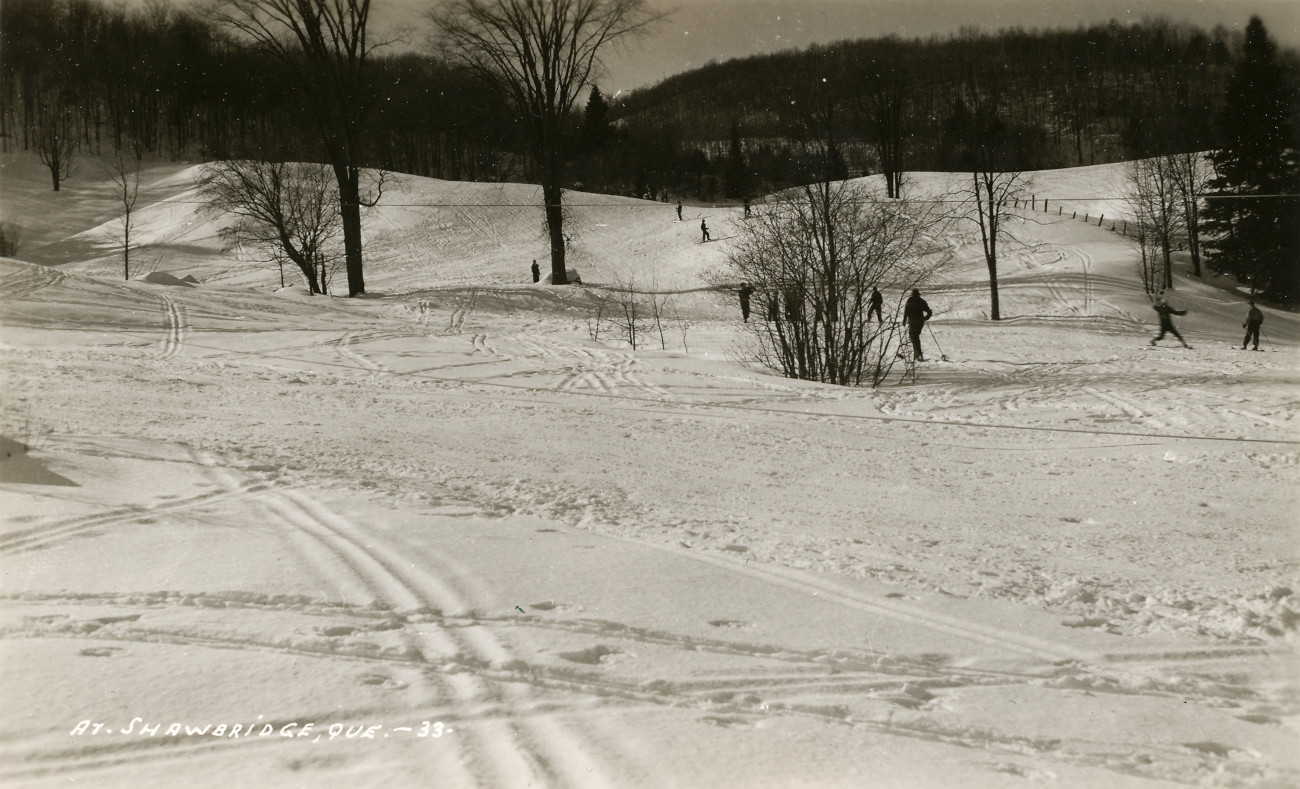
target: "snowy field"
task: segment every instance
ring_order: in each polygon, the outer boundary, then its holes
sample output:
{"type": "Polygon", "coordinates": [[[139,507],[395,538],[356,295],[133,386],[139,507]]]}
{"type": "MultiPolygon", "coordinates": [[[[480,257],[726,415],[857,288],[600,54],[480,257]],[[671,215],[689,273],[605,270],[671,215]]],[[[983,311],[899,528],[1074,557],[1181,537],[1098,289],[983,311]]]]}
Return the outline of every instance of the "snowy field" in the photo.
{"type": "MultiPolygon", "coordinates": [[[[936,314],[916,381],[858,390],[784,380],[746,363],[734,295],[706,290],[740,219],[738,208],[687,206],[680,224],[671,205],[571,193],[572,260],[587,285],[555,289],[528,282],[531,259],[548,264],[537,188],[404,177],[366,217],[368,298],[347,300],[279,289],[279,272],[226,258],[184,164],[151,169],[137,231],[142,278],[124,281],[110,242],[114,202],[88,165],[56,195],[31,160],[7,158],[0,173],[2,218],[24,228],[22,260],[0,259],[1,510],[0,783],[15,787],[980,787],[1294,786],[1300,783],[1296,643],[1299,320],[1266,307],[1263,352],[1239,351],[1246,300],[1223,279],[1193,281],[1180,258],[1174,299],[1191,349],[1147,346],[1155,316],[1139,283],[1134,250],[1111,226],[1122,167],[1041,173],[1033,191],[1051,207],[1015,223],[1002,255],[1002,323],[987,322],[986,272],[970,227],[950,236],[949,269],[925,293],[936,314]],[[636,350],[590,340],[591,309],[607,283],[676,292],[668,350],[636,350]],[[701,217],[720,242],[697,244],[701,217]]],[[[945,177],[916,175],[918,190],[943,190],[945,177]]]]}

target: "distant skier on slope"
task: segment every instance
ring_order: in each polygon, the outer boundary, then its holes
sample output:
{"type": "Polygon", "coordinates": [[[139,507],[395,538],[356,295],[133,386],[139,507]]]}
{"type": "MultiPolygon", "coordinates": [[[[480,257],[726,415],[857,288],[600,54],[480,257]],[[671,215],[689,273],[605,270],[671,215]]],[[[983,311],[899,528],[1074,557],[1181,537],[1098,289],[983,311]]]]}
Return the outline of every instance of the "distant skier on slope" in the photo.
{"type": "Polygon", "coordinates": [[[1160,328],[1159,334],[1150,341],[1150,346],[1155,346],[1159,340],[1163,339],[1166,333],[1172,333],[1182,344],[1186,348],[1191,348],[1172,324],[1171,315],[1185,315],[1187,310],[1176,310],[1169,304],[1163,289],[1157,296],[1153,303],[1153,309],[1159,314],[1160,328]]]}
{"type": "Polygon", "coordinates": [[[703,218],[701,221],[702,243],[710,241],[710,236],[708,228],[706,223],[703,218]]]}
{"type": "Polygon", "coordinates": [[[678,221],[682,221],[682,203],[679,201],[676,206],[676,210],[678,221]]]}
{"type": "Polygon", "coordinates": [[[923,327],[932,315],[932,311],[927,302],[922,298],[918,289],[913,289],[912,294],[904,305],[903,322],[908,328],[908,332],[916,361],[925,361],[920,344],[920,338],[923,327]]]}
{"type": "Polygon", "coordinates": [[[744,322],[748,322],[750,316],[751,308],[750,300],[754,289],[747,282],[743,282],[739,290],[739,297],[742,314],[744,322]]]}
{"type": "Polygon", "coordinates": [[[883,324],[882,309],[883,297],[877,288],[873,286],[872,293],[870,297],[867,318],[868,323],[872,314],[875,314],[878,323],[883,324]]]}
{"type": "Polygon", "coordinates": [[[532,279],[533,283],[538,283],[540,280],[540,268],[536,260],[534,259],[531,266],[532,279]]]}
{"type": "Polygon", "coordinates": [[[1253,300],[1249,300],[1249,310],[1246,322],[1242,325],[1246,330],[1246,334],[1241,347],[1242,351],[1246,349],[1248,343],[1253,339],[1253,350],[1259,350],[1260,328],[1265,316],[1258,308],[1253,300]]]}

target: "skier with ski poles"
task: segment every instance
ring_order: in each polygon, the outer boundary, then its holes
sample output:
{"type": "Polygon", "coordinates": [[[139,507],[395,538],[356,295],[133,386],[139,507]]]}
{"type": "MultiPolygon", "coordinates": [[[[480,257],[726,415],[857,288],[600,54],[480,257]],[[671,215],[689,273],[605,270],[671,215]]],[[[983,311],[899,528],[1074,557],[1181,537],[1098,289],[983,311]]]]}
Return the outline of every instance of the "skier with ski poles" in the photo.
{"type": "Polygon", "coordinates": [[[905,304],[903,315],[903,322],[908,328],[908,332],[916,361],[925,361],[920,344],[920,336],[926,322],[933,314],[928,304],[921,296],[919,289],[913,289],[912,293],[905,304]]]}
{"type": "Polygon", "coordinates": [[[1246,330],[1246,334],[1241,347],[1242,350],[1246,350],[1247,344],[1253,339],[1253,350],[1259,351],[1260,333],[1261,325],[1264,319],[1264,315],[1257,307],[1253,299],[1249,301],[1249,310],[1246,322],[1242,325],[1246,330]]]}

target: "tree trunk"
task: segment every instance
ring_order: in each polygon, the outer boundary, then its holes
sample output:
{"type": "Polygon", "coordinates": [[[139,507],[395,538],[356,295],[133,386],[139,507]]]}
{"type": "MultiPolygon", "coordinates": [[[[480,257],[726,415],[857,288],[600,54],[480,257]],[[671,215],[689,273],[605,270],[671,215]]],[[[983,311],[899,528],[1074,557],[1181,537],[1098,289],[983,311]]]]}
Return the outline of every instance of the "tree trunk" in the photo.
{"type": "Polygon", "coordinates": [[[348,281],[348,296],[354,297],[365,292],[363,270],[359,183],[359,172],[356,168],[344,166],[335,166],[335,171],[338,182],[340,195],[340,211],[344,236],[345,263],[348,281]]]}
{"type": "Polygon", "coordinates": [[[998,293],[996,260],[991,258],[988,263],[991,298],[991,320],[997,321],[1000,320],[999,291],[998,293]]]}
{"type": "Polygon", "coordinates": [[[545,205],[545,214],[550,242],[552,277],[552,285],[567,285],[566,260],[566,252],[563,233],[563,222],[562,189],[553,182],[550,173],[544,174],[543,193],[545,205]]]}

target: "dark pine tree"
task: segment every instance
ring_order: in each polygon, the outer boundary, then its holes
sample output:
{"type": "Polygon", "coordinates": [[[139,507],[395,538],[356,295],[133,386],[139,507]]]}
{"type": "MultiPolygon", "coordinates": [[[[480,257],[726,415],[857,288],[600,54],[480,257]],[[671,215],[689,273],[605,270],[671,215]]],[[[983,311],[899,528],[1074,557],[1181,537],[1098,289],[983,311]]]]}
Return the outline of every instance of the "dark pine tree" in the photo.
{"type": "Polygon", "coordinates": [[[581,135],[582,151],[588,153],[599,152],[605,148],[611,137],[611,129],[608,118],[609,112],[608,104],[597,87],[593,86],[590,92],[589,99],[585,107],[581,135]]]}
{"type": "Polygon", "coordinates": [[[1209,155],[1215,170],[1210,186],[1214,193],[1203,211],[1203,232],[1207,239],[1208,265],[1249,281],[1255,289],[1276,300],[1293,301],[1300,297],[1300,199],[1293,196],[1300,190],[1300,167],[1297,162],[1296,130],[1291,122],[1295,101],[1294,78],[1278,60],[1261,19],[1253,16],[1247,28],[1244,47],[1229,83],[1225,109],[1219,120],[1224,145],[1209,155]]]}

